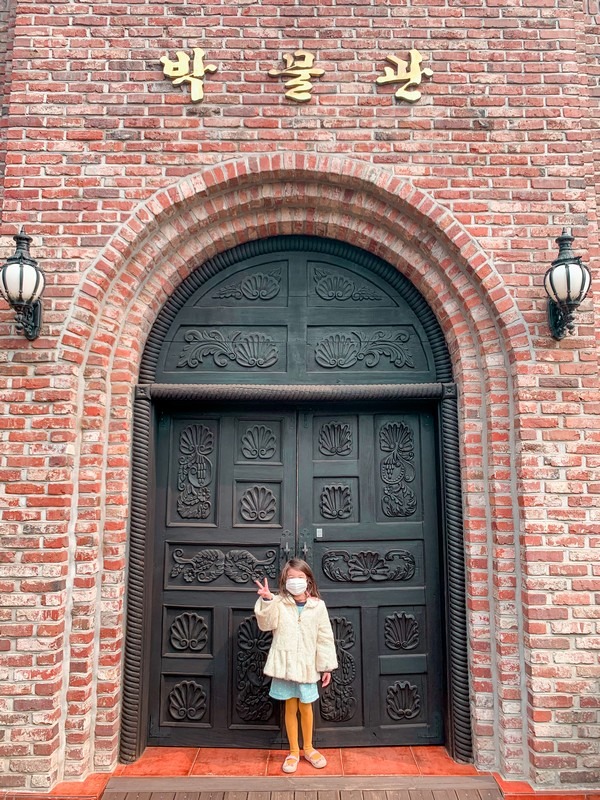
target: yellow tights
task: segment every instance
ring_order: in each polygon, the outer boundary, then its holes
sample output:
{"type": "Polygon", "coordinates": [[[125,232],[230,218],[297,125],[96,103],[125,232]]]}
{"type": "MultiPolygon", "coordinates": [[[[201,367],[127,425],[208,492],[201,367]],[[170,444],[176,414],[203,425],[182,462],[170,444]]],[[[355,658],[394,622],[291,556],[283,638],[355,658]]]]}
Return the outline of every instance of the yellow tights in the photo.
{"type": "Polygon", "coordinates": [[[302,731],[304,753],[310,753],[314,750],[312,742],[313,728],[313,711],[312,704],[300,702],[298,698],[292,698],[285,701],[285,723],[286,731],[289,742],[290,754],[299,757],[299,743],[298,712],[300,715],[300,724],[302,731]]]}

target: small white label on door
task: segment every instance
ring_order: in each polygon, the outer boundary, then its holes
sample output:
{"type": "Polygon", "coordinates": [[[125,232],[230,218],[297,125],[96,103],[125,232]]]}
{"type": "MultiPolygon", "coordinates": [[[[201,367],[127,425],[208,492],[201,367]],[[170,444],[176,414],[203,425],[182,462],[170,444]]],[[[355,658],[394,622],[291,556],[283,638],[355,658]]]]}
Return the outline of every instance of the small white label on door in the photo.
{"type": "Polygon", "coordinates": [[[317,528],[316,531],[316,538],[322,538],[323,536],[323,529],[321,528],[317,528]]]}

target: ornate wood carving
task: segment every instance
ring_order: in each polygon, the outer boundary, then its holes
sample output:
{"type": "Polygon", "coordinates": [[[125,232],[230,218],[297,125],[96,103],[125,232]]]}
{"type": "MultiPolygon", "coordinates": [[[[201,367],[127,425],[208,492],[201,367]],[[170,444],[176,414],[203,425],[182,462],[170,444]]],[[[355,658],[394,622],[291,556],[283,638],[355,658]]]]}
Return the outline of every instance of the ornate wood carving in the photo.
{"type": "Polygon", "coordinates": [[[370,551],[363,551],[352,554],[345,550],[328,550],[322,558],[322,569],[330,580],[338,582],[363,582],[368,580],[381,581],[402,581],[411,579],[415,572],[415,557],[406,550],[390,550],[383,556],[376,552],[370,551]]]}
{"type": "Polygon", "coordinates": [[[237,331],[230,334],[224,334],[217,330],[198,330],[194,329],[187,332],[184,337],[187,344],[183,346],[177,362],[177,367],[185,367],[196,368],[203,360],[205,356],[212,356],[215,366],[222,368],[233,362],[244,368],[267,368],[273,365],[278,361],[279,353],[270,336],[257,332],[245,333],[241,331],[237,331]]]}
{"type": "Polygon", "coordinates": [[[176,578],[181,574],[185,582],[190,583],[196,581],[200,583],[209,583],[224,575],[235,583],[247,583],[256,579],[262,579],[266,576],[273,579],[277,578],[277,551],[272,549],[266,552],[264,559],[260,560],[247,550],[232,549],[225,554],[220,550],[215,548],[201,550],[190,558],[185,558],[182,549],[178,548],[172,552],[172,559],[175,563],[170,572],[170,578],[176,578]]]}
{"type": "Polygon", "coordinates": [[[385,642],[388,648],[392,650],[411,650],[415,648],[419,645],[419,626],[415,616],[397,612],[386,617],[384,627],[385,642]]]}
{"type": "Polygon", "coordinates": [[[272,633],[259,630],[255,617],[248,617],[239,625],[237,636],[238,649],[237,660],[237,676],[236,683],[238,692],[236,700],[236,709],[241,719],[248,722],[269,720],[273,712],[273,704],[269,696],[270,677],[264,675],[263,670],[272,641],[272,633]]]}
{"type": "Polygon", "coordinates": [[[391,719],[398,721],[414,719],[420,711],[421,701],[417,687],[407,682],[398,681],[388,687],[386,695],[386,710],[391,719]]]}
{"type": "Polygon", "coordinates": [[[332,672],[332,681],[323,691],[320,698],[320,712],[323,719],[337,722],[349,720],[354,716],[357,706],[357,701],[352,686],[354,680],[356,676],[356,664],[354,655],[350,652],[355,645],[356,641],[355,631],[351,623],[344,617],[331,618],[338,661],[338,669],[332,672]]]}
{"type": "Polygon", "coordinates": [[[207,709],[207,696],[203,687],[192,680],[181,682],[174,687],[169,694],[168,702],[169,712],[173,718],[179,720],[200,721],[205,714],[207,709]]]}
{"type": "Polygon", "coordinates": [[[342,484],[333,484],[328,486],[323,487],[320,497],[320,503],[319,505],[321,516],[326,519],[347,519],[352,513],[353,508],[350,487],[342,484]]]}
{"type": "Polygon", "coordinates": [[[403,423],[388,423],[381,428],[379,435],[380,449],[389,455],[382,458],[380,465],[380,476],[385,485],[381,502],[383,513],[389,517],[407,517],[415,513],[417,506],[417,498],[408,483],[414,481],[415,477],[414,458],[414,440],[413,433],[408,426],[403,423]]]}
{"type": "Polygon", "coordinates": [[[245,492],[240,501],[240,516],[248,522],[270,522],[273,518],[276,512],[276,498],[272,491],[266,487],[255,485],[245,492]]]}
{"type": "Polygon", "coordinates": [[[322,425],[319,432],[319,451],[322,455],[331,456],[345,456],[350,454],[352,450],[352,432],[349,424],[345,423],[330,422],[322,425]]]}
{"type": "Polygon", "coordinates": [[[384,299],[382,295],[370,289],[363,287],[357,287],[354,281],[340,275],[333,275],[314,267],[313,274],[315,282],[315,290],[318,296],[327,301],[343,301],[350,300],[354,301],[373,300],[379,300],[384,299]]]}
{"type": "Polygon", "coordinates": [[[180,453],[177,486],[180,493],[177,502],[177,511],[182,518],[190,518],[205,519],[209,516],[211,508],[210,491],[208,487],[212,481],[212,463],[208,456],[213,452],[214,446],[213,433],[204,425],[190,425],[180,433],[179,449],[180,453]]]}
{"type": "Polygon", "coordinates": [[[360,361],[370,368],[377,366],[382,356],[387,356],[396,368],[414,367],[413,353],[405,346],[411,337],[405,331],[393,332],[376,331],[371,334],[360,331],[351,331],[347,333],[340,333],[332,334],[319,341],[315,347],[315,361],[321,366],[328,369],[338,368],[347,369],[353,366],[360,361]]]}
{"type": "Polygon", "coordinates": [[[257,459],[266,460],[272,457],[276,450],[276,438],[271,428],[264,425],[255,425],[247,429],[241,439],[241,448],[243,456],[251,461],[257,459]]]}
{"type": "Polygon", "coordinates": [[[169,640],[173,648],[179,651],[190,650],[194,652],[201,652],[204,648],[208,640],[208,627],[203,617],[195,612],[184,612],[176,617],[172,623],[169,630],[169,640]]]}
{"type": "Polygon", "coordinates": [[[243,279],[239,282],[230,284],[220,289],[211,296],[215,299],[224,298],[246,299],[251,301],[262,300],[262,301],[271,300],[279,294],[281,286],[281,270],[279,269],[266,273],[256,273],[243,279]]]}

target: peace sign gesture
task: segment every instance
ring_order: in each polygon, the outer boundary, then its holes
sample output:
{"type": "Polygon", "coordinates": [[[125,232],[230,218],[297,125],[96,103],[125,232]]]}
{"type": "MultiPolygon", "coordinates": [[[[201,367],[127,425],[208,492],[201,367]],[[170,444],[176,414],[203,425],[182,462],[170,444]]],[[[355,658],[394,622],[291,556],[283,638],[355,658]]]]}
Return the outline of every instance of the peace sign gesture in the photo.
{"type": "Polygon", "coordinates": [[[267,579],[265,576],[264,581],[264,585],[257,579],[255,579],[255,583],[258,587],[257,593],[262,599],[269,600],[273,599],[273,596],[269,588],[267,579]]]}

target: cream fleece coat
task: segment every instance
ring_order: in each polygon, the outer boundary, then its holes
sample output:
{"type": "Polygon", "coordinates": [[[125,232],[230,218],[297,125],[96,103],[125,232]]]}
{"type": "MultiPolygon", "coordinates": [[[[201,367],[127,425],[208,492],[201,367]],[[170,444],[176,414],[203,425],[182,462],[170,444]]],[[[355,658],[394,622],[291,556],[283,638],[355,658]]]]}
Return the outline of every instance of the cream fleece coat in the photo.
{"type": "Polygon", "coordinates": [[[300,615],[293,599],[276,595],[272,600],[266,601],[261,598],[257,600],[254,610],[259,628],[263,631],[273,631],[273,640],[263,672],[269,676],[301,683],[317,683],[322,672],[330,672],[338,667],[333,632],[325,604],[322,600],[310,597],[300,615]]]}

